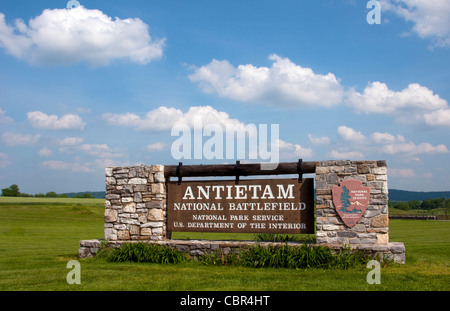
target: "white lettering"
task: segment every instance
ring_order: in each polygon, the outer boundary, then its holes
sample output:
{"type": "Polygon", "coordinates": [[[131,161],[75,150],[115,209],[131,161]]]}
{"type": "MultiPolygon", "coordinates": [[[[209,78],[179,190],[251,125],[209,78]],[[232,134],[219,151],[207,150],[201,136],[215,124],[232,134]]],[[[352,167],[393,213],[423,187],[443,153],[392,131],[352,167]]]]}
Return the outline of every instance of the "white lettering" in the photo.
{"type": "Polygon", "coordinates": [[[228,195],[227,195],[226,199],[233,199],[233,197],[231,195],[231,189],[234,187],[230,185],[228,185],[226,186],[228,191],[228,195]]]}
{"type": "Polygon", "coordinates": [[[185,196],[184,194],[183,200],[188,199],[195,199],[194,195],[193,194],[191,186],[188,186],[186,189],[185,196]]]}
{"type": "Polygon", "coordinates": [[[221,192],[219,191],[223,191],[225,187],[223,186],[214,186],[213,185],[212,190],[216,192],[216,197],[214,198],[219,199],[223,198],[221,196],[221,192]]]}
{"type": "Polygon", "coordinates": [[[278,189],[278,199],[283,199],[281,198],[288,199],[286,198],[292,199],[294,198],[293,191],[294,185],[292,184],[287,185],[287,190],[285,190],[283,185],[282,184],[278,184],[280,185],[277,185],[278,189]]]}
{"type": "Polygon", "coordinates": [[[261,190],[261,185],[249,185],[249,190],[252,190],[253,188],[253,192],[252,199],[258,199],[259,197],[257,195],[257,189],[261,190]]]}
{"type": "Polygon", "coordinates": [[[244,195],[244,190],[247,190],[247,185],[237,185],[236,188],[236,194],[235,198],[238,199],[245,199],[247,198],[247,194],[245,193],[244,195]]]}
{"type": "Polygon", "coordinates": [[[201,192],[203,195],[204,199],[209,199],[209,192],[210,186],[205,186],[207,189],[207,193],[204,189],[203,186],[197,186],[198,191],[199,191],[198,195],[198,199],[202,199],[201,192]]]}
{"type": "Polygon", "coordinates": [[[268,185],[267,184],[264,190],[263,195],[262,194],[261,199],[266,199],[264,198],[273,199],[276,197],[274,197],[270,186],[268,185]]]}

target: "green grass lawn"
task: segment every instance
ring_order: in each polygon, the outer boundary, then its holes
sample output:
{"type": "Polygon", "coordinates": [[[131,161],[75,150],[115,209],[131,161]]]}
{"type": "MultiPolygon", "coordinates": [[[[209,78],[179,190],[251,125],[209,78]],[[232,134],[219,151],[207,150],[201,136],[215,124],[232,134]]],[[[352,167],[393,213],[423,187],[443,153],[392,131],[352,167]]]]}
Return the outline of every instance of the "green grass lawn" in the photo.
{"type": "Polygon", "coordinates": [[[450,221],[390,220],[390,240],[404,242],[406,247],[406,265],[391,264],[381,270],[381,285],[368,285],[365,278],[369,270],[364,268],[344,270],[318,270],[260,269],[238,267],[229,267],[204,266],[193,261],[176,265],[168,265],[137,263],[111,263],[97,259],[79,260],[81,264],[81,285],[68,285],[65,278],[69,270],[65,267],[68,261],[77,258],[79,240],[103,238],[103,200],[77,199],[50,199],[22,198],[13,200],[0,198],[0,290],[128,290],[184,290],[191,291],[206,290],[258,291],[339,290],[408,290],[450,290],[450,221]]]}

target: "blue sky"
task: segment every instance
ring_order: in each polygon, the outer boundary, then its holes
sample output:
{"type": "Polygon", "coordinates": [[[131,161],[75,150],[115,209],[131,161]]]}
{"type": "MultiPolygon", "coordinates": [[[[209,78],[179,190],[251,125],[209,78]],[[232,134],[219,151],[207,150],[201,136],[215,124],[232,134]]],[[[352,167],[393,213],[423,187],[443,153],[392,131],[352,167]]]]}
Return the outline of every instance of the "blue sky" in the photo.
{"type": "MultiPolygon", "coordinates": [[[[348,159],[387,160],[389,171],[389,187],[410,190],[450,190],[450,169],[448,163],[450,152],[450,69],[450,5],[449,1],[381,0],[381,24],[369,24],[365,18],[370,11],[365,0],[330,1],[320,0],[288,1],[115,1],[82,1],[79,8],[66,9],[67,1],[0,1],[0,188],[16,183],[26,193],[104,190],[104,166],[148,164],[177,164],[170,147],[176,138],[171,136],[171,129],[176,122],[192,123],[195,116],[201,116],[216,124],[279,124],[280,161],[348,159]]],[[[192,160],[184,159],[183,163],[233,163],[235,159],[192,160]]]]}

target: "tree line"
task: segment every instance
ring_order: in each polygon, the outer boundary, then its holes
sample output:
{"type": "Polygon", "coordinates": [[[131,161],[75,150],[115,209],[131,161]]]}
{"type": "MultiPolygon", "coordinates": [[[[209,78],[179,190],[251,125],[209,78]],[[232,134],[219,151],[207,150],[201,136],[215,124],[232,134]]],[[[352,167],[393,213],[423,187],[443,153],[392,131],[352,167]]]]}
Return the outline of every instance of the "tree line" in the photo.
{"type": "Polygon", "coordinates": [[[391,207],[402,210],[423,210],[428,211],[441,208],[446,212],[450,207],[450,200],[443,197],[440,198],[428,199],[421,201],[416,200],[400,202],[393,202],[389,201],[389,207],[391,207]]]}
{"type": "MultiPolygon", "coordinates": [[[[37,197],[58,198],[68,198],[70,197],[66,194],[57,194],[56,192],[52,191],[45,193],[39,193],[34,195],[20,192],[19,186],[15,184],[14,184],[7,188],[2,189],[2,193],[1,196],[8,197],[37,197]]],[[[87,193],[83,193],[85,194],[81,194],[73,196],[73,198],[94,198],[91,194],[87,193]]]]}

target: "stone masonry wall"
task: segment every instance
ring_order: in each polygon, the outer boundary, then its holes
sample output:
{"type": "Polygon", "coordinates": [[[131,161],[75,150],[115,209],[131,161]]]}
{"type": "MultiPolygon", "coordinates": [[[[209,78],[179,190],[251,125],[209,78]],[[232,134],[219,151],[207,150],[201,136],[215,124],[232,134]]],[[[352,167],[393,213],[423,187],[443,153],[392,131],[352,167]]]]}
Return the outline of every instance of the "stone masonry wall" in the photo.
{"type": "Polygon", "coordinates": [[[388,237],[389,231],[387,169],[386,161],[353,161],[346,160],[342,161],[325,161],[316,163],[316,222],[317,244],[344,244],[348,245],[359,244],[386,244],[390,241],[388,237]],[[370,199],[368,207],[361,220],[352,228],[346,227],[336,211],[332,198],[332,187],[339,184],[340,182],[349,179],[355,179],[361,181],[363,186],[370,188],[370,199]]]}
{"type": "Polygon", "coordinates": [[[166,238],[166,195],[164,171],[164,166],[160,165],[154,165],[152,166],[118,167],[109,167],[105,169],[106,176],[105,219],[105,240],[115,241],[118,240],[160,240],[166,238]]]}

